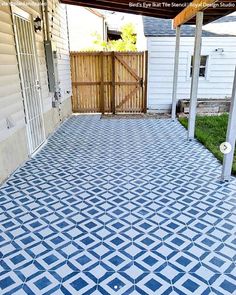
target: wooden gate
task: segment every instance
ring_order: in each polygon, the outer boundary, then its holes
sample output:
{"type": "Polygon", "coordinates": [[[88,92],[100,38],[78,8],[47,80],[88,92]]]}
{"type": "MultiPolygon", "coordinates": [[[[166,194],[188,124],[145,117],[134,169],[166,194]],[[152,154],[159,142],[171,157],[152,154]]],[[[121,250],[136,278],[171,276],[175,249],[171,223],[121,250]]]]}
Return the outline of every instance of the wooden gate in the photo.
{"type": "Polygon", "coordinates": [[[107,113],[145,113],[147,108],[146,104],[147,98],[147,52],[71,52],[70,56],[71,60],[72,86],[73,87],[72,104],[73,112],[90,113],[96,112],[107,113]]]}

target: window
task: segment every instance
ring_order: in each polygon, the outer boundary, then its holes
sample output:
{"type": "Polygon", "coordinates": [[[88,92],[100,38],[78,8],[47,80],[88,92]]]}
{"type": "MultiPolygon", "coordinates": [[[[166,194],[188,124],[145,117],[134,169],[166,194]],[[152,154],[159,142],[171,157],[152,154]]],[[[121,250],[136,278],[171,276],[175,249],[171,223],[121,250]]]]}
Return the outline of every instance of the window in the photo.
{"type": "MultiPolygon", "coordinates": [[[[199,77],[206,77],[206,72],[207,62],[208,56],[204,55],[202,55],[201,58],[200,62],[200,66],[199,77]]],[[[193,63],[193,57],[192,55],[191,60],[190,76],[191,77],[192,77],[193,63]]]]}

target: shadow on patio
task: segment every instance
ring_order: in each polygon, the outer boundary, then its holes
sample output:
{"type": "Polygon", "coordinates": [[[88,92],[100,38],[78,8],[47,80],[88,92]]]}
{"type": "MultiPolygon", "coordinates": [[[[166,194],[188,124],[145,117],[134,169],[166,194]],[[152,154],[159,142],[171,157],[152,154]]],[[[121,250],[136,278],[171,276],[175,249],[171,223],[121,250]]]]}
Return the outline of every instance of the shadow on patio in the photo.
{"type": "Polygon", "coordinates": [[[1,282],[2,294],[181,294],[232,294],[236,292],[235,275],[235,253],[236,248],[235,227],[236,183],[234,178],[231,183],[220,183],[221,166],[211,153],[196,141],[187,142],[185,129],[178,123],[170,120],[142,119],[133,120],[123,119],[102,119],[98,116],[74,116],[61,126],[38,155],[29,161],[12,176],[0,190],[1,214],[1,282]]]}

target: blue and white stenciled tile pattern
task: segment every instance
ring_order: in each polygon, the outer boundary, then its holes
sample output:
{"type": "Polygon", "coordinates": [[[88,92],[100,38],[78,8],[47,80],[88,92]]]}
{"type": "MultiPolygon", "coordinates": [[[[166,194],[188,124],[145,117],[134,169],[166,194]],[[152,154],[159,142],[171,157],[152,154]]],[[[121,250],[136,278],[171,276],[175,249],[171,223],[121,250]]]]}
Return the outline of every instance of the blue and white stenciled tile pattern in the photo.
{"type": "Polygon", "coordinates": [[[48,143],[38,155],[29,161],[10,178],[0,191],[0,244],[1,248],[0,261],[0,294],[108,294],[165,294],[215,294],[219,295],[236,294],[236,238],[235,234],[236,222],[236,182],[233,177],[231,183],[220,183],[219,178],[222,166],[207,150],[196,141],[186,142],[186,132],[179,123],[168,120],[158,120],[102,119],[98,116],[74,116],[66,122],[51,138],[48,143]]]}

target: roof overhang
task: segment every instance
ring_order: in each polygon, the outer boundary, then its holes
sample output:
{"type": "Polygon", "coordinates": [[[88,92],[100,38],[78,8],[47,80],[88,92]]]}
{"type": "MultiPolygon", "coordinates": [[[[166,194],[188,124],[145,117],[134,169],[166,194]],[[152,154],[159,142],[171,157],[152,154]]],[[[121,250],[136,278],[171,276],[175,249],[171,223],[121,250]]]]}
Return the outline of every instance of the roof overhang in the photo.
{"type": "MultiPolygon", "coordinates": [[[[192,1],[176,0],[157,0],[155,1],[135,0],[73,0],[60,0],[61,3],[75,5],[100,9],[116,11],[147,16],[168,19],[173,19],[187,8],[192,3],[196,1],[192,1]]],[[[232,0],[213,1],[205,0],[204,2],[214,2],[208,7],[204,7],[204,25],[215,20],[236,10],[236,0],[230,1],[232,0]]],[[[195,24],[195,15],[192,11],[191,18],[185,19],[184,23],[195,24]]],[[[201,0],[196,0],[198,2],[202,2],[201,0]]]]}
{"type": "Polygon", "coordinates": [[[210,22],[227,14],[235,10],[236,2],[236,1],[231,1],[227,0],[223,1],[217,0],[193,0],[190,4],[181,11],[173,20],[173,27],[175,28],[183,24],[193,21],[196,16],[197,13],[201,11],[205,11],[204,15],[204,19],[206,23],[210,22]],[[227,10],[224,9],[227,8],[227,10]]]}

